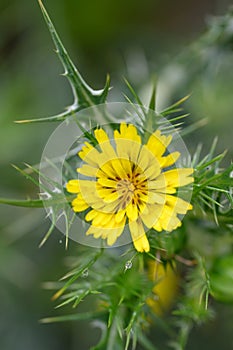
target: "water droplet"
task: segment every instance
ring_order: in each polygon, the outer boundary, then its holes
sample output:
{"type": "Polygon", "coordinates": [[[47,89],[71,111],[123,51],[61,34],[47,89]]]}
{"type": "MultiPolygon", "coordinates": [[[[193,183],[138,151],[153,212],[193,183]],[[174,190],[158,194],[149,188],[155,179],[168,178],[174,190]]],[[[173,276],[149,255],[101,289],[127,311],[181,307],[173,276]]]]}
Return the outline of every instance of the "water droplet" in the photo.
{"type": "Polygon", "coordinates": [[[126,262],[125,265],[125,270],[131,269],[132,267],[132,261],[130,260],[126,262]]]}
{"type": "Polygon", "coordinates": [[[82,273],[82,277],[85,278],[87,278],[89,274],[88,269],[85,269],[82,273]]]}

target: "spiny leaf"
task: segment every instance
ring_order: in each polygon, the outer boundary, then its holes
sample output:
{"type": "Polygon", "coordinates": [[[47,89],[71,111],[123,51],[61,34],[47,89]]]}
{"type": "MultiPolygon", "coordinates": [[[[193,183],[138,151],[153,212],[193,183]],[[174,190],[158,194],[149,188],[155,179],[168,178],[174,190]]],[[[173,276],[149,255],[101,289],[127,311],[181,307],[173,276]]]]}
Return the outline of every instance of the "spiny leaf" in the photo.
{"type": "Polygon", "coordinates": [[[52,300],[54,300],[58,299],[71,284],[73,284],[73,283],[86,269],[90,268],[102,254],[103,252],[102,248],[99,252],[91,259],[78,270],[65,284],[64,286],[53,295],[52,300]]]}
{"type": "Polygon", "coordinates": [[[44,318],[40,320],[40,323],[47,324],[45,323],[63,322],[71,321],[90,320],[97,319],[105,314],[105,312],[87,312],[85,313],[79,313],[68,315],[53,317],[44,318]]]}
{"type": "Polygon", "coordinates": [[[159,113],[162,117],[166,117],[172,114],[173,114],[183,111],[183,108],[174,108],[176,109],[169,110],[166,112],[161,112],[163,113],[159,112],[159,113]]]}
{"type": "Polygon", "coordinates": [[[143,347],[143,349],[148,350],[158,350],[158,348],[152,343],[150,341],[142,332],[139,332],[138,335],[138,343],[140,343],[143,347]]]}
{"type": "Polygon", "coordinates": [[[86,83],[70,58],[60,39],[50,18],[41,0],[38,0],[42,13],[48,28],[56,49],[56,53],[57,53],[62,64],[65,70],[64,75],[68,80],[71,86],[74,98],[72,106],[68,107],[68,110],[60,114],[50,117],[35,119],[29,119],[18,121],[16,123],[29,123],[33,122],[54,121],[61,121],[77,112],[82,109],[91,106],[103,103],[105,102],[107,97],[110,86],[110,80],[109,76],[107,76],[105,85],[103,89],[99,90],[94,90],[86,83]]]}
{"type": "Polygon", "coordinates": [[[188,114],[183,114],[173,118],[159,120],[158,123],[159,124],[165,124],[175,122],[181,119],[183,119],[191,115],[189,114],[191,113],[186,113],[188,114]]]}
{"type": "Polygon", "coordinates": [[[56,306],[56,310],[58,308],[60,308],[74,301],[73,308],[77,307],[78,304],[87,296],[92,293],[92,290],[90,289],[86,289],[81,293],[76,293],[78,292],[72,293],[73,295],[67,297],[67,299],[63,302],[56,306]]]}
{"type": "Polygon", "coordinates": [[[124,80],[128,88],[135,99],[135,101],[136,101],[138,105],[142,107],[142,109],[144,109],[143,106],[144,107],[142,102],[138,95],[134,89],[125,77],[124,80]]]}
{"type": "Polygon", "coordinates": [[[88,86],[81,76],[74,64],[71,60],[60,39],[50,18],[41,0],[38,0],[43,15],[49,30],[51,36],[56,48],[56,51],[64,67],[65,71],[65,75],[69,81],[71,85],[73,91],[74,97],[74,105],[77,105],[79,102],[79,105],[85,107],[101,103],[105,100],[109,85],[109,77],[107,77],[106,84],[104,89],[99,91],[95,91],[88,86]]]}
{"type": "MultiPolygon", "coordinates": [[[[39,182],[39,181],[35,179],[24,170],[19,168],[19,167],[13,164],[12,165],[13,169],[14,168],[29,180],[33,182],[31,183],[33,183],[38,187],[40,186],[39,182]]],[[[40,187],[44,188],[42,189],[47,192],[47,188],[46,190],[43,186],[40,187]]]]}
{"type": "Polygon", "coordinates": [[[154,83],[151,96],[149,104],[149,108],[154,111],[155,111],[156,107],[156,86],[154,83]]]}
{"type": "Polygon", "coordinates": [[[220,161],[225,157],[226,153],[226,151],[224,151],[224,152],[213,158],[203,164],[201,161],[201,165],[200,163],[196,168],[198,171],[206,168],[212,164],[216,162],[220,161]]]}
{"type": "MultiPolygon", "coordinates": [[[[41,173],[41,175],[48,183],[59,189],[60,193],[56,193],[46,187],[28,173],[27,170],[21,169],[13,164],[12,166],[24,176],[31,181],[37,186],[41,188],[48,196],[46,199],[32,199],[20,200],[14,199],[0,198],[0,203],[14,206],[25,207],[36,207],[38,208],[55,206],[56,205],[65,204],[73,200],[75,196],[64,196],[62,186],[51,180],[41,173]]],[[[34,167],[29,165],[25,163],[28,169],[34,172],[39,175],[39,170],[34,167]]]]}
{"type": "Polygon", "coordinates": [[[161,111],[160,114],[164,116],[165,113],[167,116],[167,113],[173,113],[175,109],[186,101],[191,95],[189,94],[185,96],[173,104],[161,111]]]}
{"type": "Polygon", "coordinates": [[[56,198],[42,199],[44,200],[38,199],[32,199],[20,200],[16,199],[0,198],[0,204],[4,204],[13,206],[24,207],[31,207],[38,208],[49,207],[54,205],[59,204],[70,202],[74,199],[74,195],[65,197],[62,195],[63,196],[56,195],[56,198]]]}
{"type": "MultiPolygon", "coordinates": [[[[144,122],[144,112],[140,110],[141,108],[141,106],[135,104],[128,96],[124,94],[125,99],[126,99],[138,116],[140,121],[141,121],[143,125],[144,122]],[[140,109],[138,108],[139,106],[140,108],[140,109]]],[[[139,125],[138,126],[139,128],[139,125]]]]}
{"type": "Polygon", "coordinates": [[[62,185],[55,181],[50,178],[38,170],[37,168],[26,163],[24,163],[27,168],[24,172],[28,174],[27,169],[31,170],[31,172],[34,172],[39,176],[47,182],[45,183],[52,185],[54,189],[56,189],[60,191],[61,192],[63,192],[63,188],[62,185]]]}
{"type": "Polygon", "coordinates": [[[0,203],[3,204],[14,206],[25,207],[27,207],[42,208],[44,205],[42,200],[38,199],[32,200],[34,199],[20,200],[14,199],[0,198],[0,203]]]}
{"type": "Polygon", "coordinates": [[[81,108],[78,106],[71,106],[69,107],[68,107],[67,111],[64,112],[57,115],[41,118],[31,119],[17,120],[14,122],[20,124],[31,123],[50,122],[54,122],[61,121],[65,120],[67,117],[71,116],[75,113],[79,111],[81,108]]]}
{"type": "Polygon", "coordinates": [[[185,128],[182,129],[180,134],[181,134],[182,137],[191,133],[192,133],[200,128],[204,127],[208,122],[208,119],[206,118],[204,118],[200,120],[195,123],[194,123],[190,125],[185,128]]]}
{"type": "Polygon", "coordinates": [[[75,121],[80,129],[83,133],[83,134],[90,142],[93,146],[94,146],[98,145],[98,141],[97,140],[92,133],[91,133],[84,128],[81,124],[81,122],[80,124],[76,118],[75,121]]]}
{"type": "Polygon", "coordinates": [[[39,248],[41,248],[45,243],[48,239],[52,233],[55,227],[56,222],[56,218],[53,210],[52,212],[52,219],[51,224],[49,229],[41,241],[39,245],[39,248]]]}

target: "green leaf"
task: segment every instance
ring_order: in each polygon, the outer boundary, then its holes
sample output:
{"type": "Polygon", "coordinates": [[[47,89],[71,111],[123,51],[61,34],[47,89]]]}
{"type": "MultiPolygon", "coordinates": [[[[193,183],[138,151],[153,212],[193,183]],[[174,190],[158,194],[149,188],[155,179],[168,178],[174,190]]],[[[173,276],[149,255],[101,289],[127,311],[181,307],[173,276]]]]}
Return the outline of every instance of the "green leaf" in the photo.
{"type": "Polygon", "coordinates": [[[82,275],[83,272],[91,267],[103,253],[103,249],[100,250],[100,251],[88,260],[88,262],[83,264],[83,265],[72,273],[70,273],[63,277],[63,279],[67,278],[68,276],[72,276],[71,277],[60,290],[57,291],[52,298],[54,300],[58,299],[65,291],[70,285],[72,285],[77,278],[82,275]]]}
{"type": "Polygon", "coordinates": [[[185,128],[182,129],[180,134],[181,134],[182,137],[191,133],[192,133],[200,128],[204,127],[208,122],[208,119],[206,118],[204,118],[200,120],[194,123],[193,123],[185,128]]]}
{"type": "Polygon", "coordinates": [[[78,321],[89,320],[98,319],[98,317],[102,316],[106,313],[104,312],[87,312],[83,313],[79,313],[68,315],[53,317],[44,318],[40,320],[40,323],[45,324],[50,323],[61,322],[74,321],[78,321]]]}
{"type": "Polygon", "coordinates": [[[86,83],[70,58],[60,39],[52,22],[41,0],[38,0],[42,13],[48,28],[56,49],[56,52],[65,70],[64,75],[68,80],[71,86],[74,98],[74,101],[72,105],[68,107],[67,111],[57,115],[49,117],[37,119],[30,119],[17,121],[17,123],[29,123],[33,122],[56,121],[60,121],[87,107],[97,105],[105,102],[110,88],[110,78],[111,77],[107,76],[105,85],[103,89],[99,90],[94,90],[86,83]]]}
{"type": "Polygon", "coordinates": [[[223,256],[216,259],[212,268],[210,272],[210,292],[215,299],[220,301],[223,302],[229,303],[233,303],[233,255],[229,255],[227,256],[223,256]]]}
{"type": "MultiPolygon", "coordinates": [[[[32,166],[26,163],[24,163],[27,168],[28,169],[24,170],[24,175],[27,176],[27,174],[35,172],[33,173],[35,173],[39,176],[46,181],[46,183],[51,185],[54,189],[57,189],[63,192],[63,186],[57,182],[53,180],[49,177],[44,174],[45,173],[38,171],[40,170],[35,167],[36,166],[32,166]]],[[[51,162],[48,161],[50,160],[47,160],[49,163],[55,167],[55,165],[51,162]]],[[[48,192],[50,191],[46,188],[46,191],[48,192]]],[[[49,193],[53,194],[53,192],[51,192],[49,193]]],[[[41,183],[40,184],[41,186],[41,183]]]]}
{"type": "MultiPolygon", "coordinates": [[[[13,164],[12,163],[12,167],[15,168],[15,169],[29,180],[38,187],[40,186],[39,181],[34,178],[30,175],[25,170],[21,169],[17,166],[13,164]]],[[[48,190],[46,189],[42,186],[41,186],[45,192],[46,191],[48,190]]]]}
{"type": "Polygon", "coordinates": [[[3,204],[14,206],[23,207],[29,207],[40,208],[44,207],[43,201],[39,199],[34,199],[20,200],[14,199],[0,198],[0,203],[3,204]]]}
{"type": "Polygon", "coordinates": [[[138,95],[132,86],[128,81],[126,78],[124,80],[128,88],[135,99],[135,100],[139,106],[141,106],[144,111],[144,108],[142,107],[144,107],[142,102],[138,95]]]}
{"type": "Polygon", "coordinates": [[[52,198],[44,200],[38,199],[31,199],[21,200],[4,198],[0,198],[0,204],[4,204],[13,206],[24,207],[40,208],[45,207],[49,207],[56,204],[60,204],[70,202],[74,199],[74,195],[65,197],[62,194],[61,196],[57,195],[56,194],[56,198],[52,198]]]}
{"type": "Polygon", "coordinates": [[[156,86],[154,83],[151,96],[149,104],[149,108],[154,111],[156,110],[156,86]]]}
{"type": "Polygon", "coordinates": [[[55,227],[56,221],[56,216],[53,210],[52,213],[52,217],[51,224],[48,231],[47,232],[41,241],[39,245],[39,248],[41,248],[45,243],[48,239],[52,233],[55,227]]]}
{"type": "Polygon", "coordinates": [[[159,121],[158,120],[158,124],[165,124],[175,122],[181,119],[183,119],[191,115],[189,114],[191,113],[186,113],[188,114],[184,114],[171,118],[167,119],[163,119],[159,121]]]}
{"type": "MultiPolygon", "coordinates": [[[[187,95],[182,98],[176,102],[160,112],[160,113],[162,116],[166,116],[168,114],[174,113],[174,111],[177,111],[177,107],[184,103],[190,96],[190,95],[191,94],[187,95]]],[[[179,110],[180,112],[180,109],[179,110]]]]}
{"type": "Polygon", "coordinates": [[[158,350],[158,348],[152,343],[150,341],[141,331],[139,334],[138,332],[138,343],[142,345],[143,347],[143,349],[148,350],[158,350]]]}

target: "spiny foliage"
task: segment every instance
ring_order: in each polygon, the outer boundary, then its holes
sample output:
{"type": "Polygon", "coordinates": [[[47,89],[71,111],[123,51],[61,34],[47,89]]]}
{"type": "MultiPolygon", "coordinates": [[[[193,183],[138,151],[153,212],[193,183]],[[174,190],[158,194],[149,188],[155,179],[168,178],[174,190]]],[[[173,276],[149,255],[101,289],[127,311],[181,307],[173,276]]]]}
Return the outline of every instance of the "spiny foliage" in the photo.
{"type": "MultiPolygon", "coordinates": [[[[43,323],[71,321],[96,320],[101,327],[102,335],[99,343],[91,350],[130,349],[136,349],[137,342],[146,350],[156,349],[147,336],[149,328],[153,323],[171,339],[170,346],[174,349],[184,349],[187,343],[189,334],[194,324],[200,324],[213,316],[208,304],[209,298],[221,294],[211,282],[212,270],[217,256],[212,251],[205,257],[203,252],[207,246],[204,238],[215,231],[211,237],[213,245],[220,246],[232,243],[232,165],[225,169],[220,166],[225,153],[215,156],[216,140],[203,157],[200,145],[187,163],[195,169],[192,202],[195,210],[185,218],[183,226],[171,234],[154,232],[149,236],[151,252],[143,254],[136,253],[131,246],[125,247],[124,251],[103,249],[96,250],[86,247],[79,247],[78,256],[73,257],[70,269],[59,281],[46,283],[45,288],[55,291],[52,298],[58,308],[69,305],[74,309],[78,307],[80,302],[91,297],[95,300],[90,311],[82,313],[76,311],[68,315],[54,316],[40,320],[43,323]],[[155,313],[148,303],[148,298],[158,303],[159,294],[154,293],[154,287],[162,288],[162,293],[166,292],[160,281],[166,281],[169,265],[174,271],[177,280],[182,279],[180,290],[181,294],[172,318],[166,321],[155,313]],[[149,269],[150,263],[163,265],[163,276],[155,282],[151,280],[149,269]],[[198,224],[201,220],[207,226],[203,235],[198,235],[198,224]],[[222,236],[219,236],[217,224],[221,226],[222,236]],[[198,243],[194,236],[200,238],[198,243]]],[[[58,55],[64,67],[66,76],[72,88],[74,101],[67,111],[51,117],[18,121],[22,123],[53,121],[61,121],[84,108],[106,102],[109,86],[109,76],[103,90],[95,91],[88,86],[71,60],[60,39],[41,1],[39,0],[40,6],[58,55]]],[[[39,173],[38,166],[26,165],[25,170],[15,166],[17,171],[43,190],[39,199],[16,200],[1,198],[0,203],[25,207],[47,207],[51,217],[51,225],[40,245],[44,244],[51,234],[61,215],[66,218],[66,245],[68,245],[69,229],[72,219],[63,208],[64,201],[70,202],[74,196],[63,195],[63,187],[48,178],[43,179],[51,186],[49,188],[39,183],[38,176],[46,176],[39,173]]],[[[171,126],[182,135],[187,135],[203,124],[203,120],[194,125],[184,126],[188,114],[183,112],[181,105],[187,100],[188,95],[160,112],[156,110],[156,88],[153,86],[149,107],[145,107],[133,87],[126,81],[131,97],[126,96],[127,101],[133,106],[139,117],[139,129],[142,125],[144,130],[152,130],[155,122],[165,132],[171,132],[171,126]],[[158,118],[153,120],[155,113],[158,118]]],[[[64,183],[71,177],[73,170],[67,160],[64,165],[64,183]]],[[[93,132],[83,130],[86,138],[93,141],[93,132]]],[[[221,269],[225,280],[230,276],[221,269]]],[[[173,298],[175,303],[177,297],[173,287],[173,298]]],[[[148,136],[145,131],[144,138],[148,136]]]]}

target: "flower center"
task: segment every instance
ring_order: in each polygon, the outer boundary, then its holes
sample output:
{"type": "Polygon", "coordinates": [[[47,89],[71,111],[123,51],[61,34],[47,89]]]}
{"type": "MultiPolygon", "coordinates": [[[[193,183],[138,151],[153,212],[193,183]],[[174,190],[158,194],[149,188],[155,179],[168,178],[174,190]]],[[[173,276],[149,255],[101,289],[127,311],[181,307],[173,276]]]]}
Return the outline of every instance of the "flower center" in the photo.
{"type": "Polygon", "coordinates": [[[126,207],[133,198],[134,197],[134,193],[135,187],[133,183],[127,179],[122,179],[118,181],[117,186],[117,190],[119,197],[119,199],[122,204],[121,206],[124,208],[126,207]]]}
{"type": "Polygon", "coordinates": [[[127,179],[120,179],[122,180],[118,181],[117,186],[117,190],[121,192],[121,191],[125,192],[129,192],[133,193],[135,189],[135,187],[133,183],[127,179]]]}
{"type": "Polygon", "coordinates": [[[132,172],[132,175],[127,178],[121,179],[117,178],[117,185],[116,190],[119,196],[118,199],[119,200],[121,209],[124,209],[132,202],[133,205],[136,205],[140,203],[140,198],[142,194],[146,195],[147,190],[146,185],[146,179],[144,179],[140,178],[141,174],[132,172]]]}

